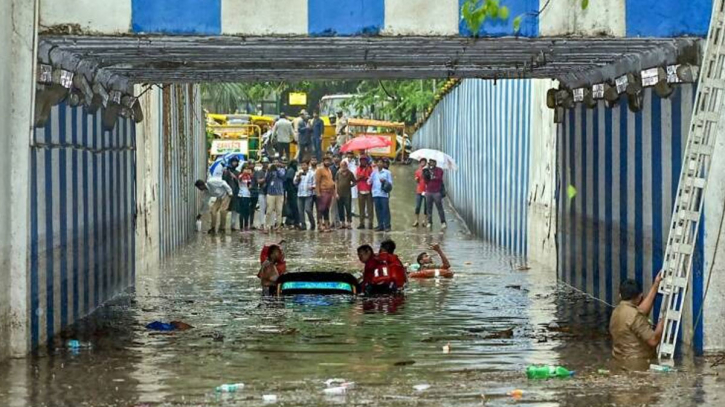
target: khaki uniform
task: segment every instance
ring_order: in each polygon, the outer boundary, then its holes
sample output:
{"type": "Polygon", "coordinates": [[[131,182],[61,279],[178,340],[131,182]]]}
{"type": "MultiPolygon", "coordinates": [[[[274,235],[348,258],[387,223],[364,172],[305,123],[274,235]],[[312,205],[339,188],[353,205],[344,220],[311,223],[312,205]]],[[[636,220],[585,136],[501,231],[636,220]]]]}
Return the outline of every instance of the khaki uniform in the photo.
{"type": "Polygon", "coordinates": [[[637,359],[650,359],[655,357],[655,349],[649,346],[646,342],[654,336],[654,332],[648,320],[648,317],[644,314],[630,301],[621,301],[613,312],[610,322],[609,330],[613,340],[613,357],[618,360],[637,359]]]}

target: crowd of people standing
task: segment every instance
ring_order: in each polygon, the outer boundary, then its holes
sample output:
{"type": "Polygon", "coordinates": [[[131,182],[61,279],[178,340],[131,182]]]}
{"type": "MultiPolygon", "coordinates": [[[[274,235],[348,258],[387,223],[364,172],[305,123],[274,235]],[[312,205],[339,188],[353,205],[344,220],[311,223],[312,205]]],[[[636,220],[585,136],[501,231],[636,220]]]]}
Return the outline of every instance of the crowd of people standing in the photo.
{"type": "Polygon", "coordinates": [[[357,229],[373,229],[373,220],[378,220],[374,231],[390,231],[392,226],[389,201],[394,179],[389,169],[390,161],[382,158],[374,159],[362,153],[357,155],[349,151],[344,157],[339,154],[326,153],[320,163],[315,156],[301,161],[276,158],[271,162],[267,157],[258,162],[251,160],[243,163],[237,158],[233,158],[227,163],[222,176],[196,182],[196,187],[205,194],[202,199],[205,205],[198,217],[207,209],[211,215],[211,225],[208,234],[226,233],[227,211],[231,212],[231,230],[246,232],[253,230],[260,230],[266,233],[287,229],[330,231],[334,229],[352,229],[354,225],[353,216],[358,218],[357,229]],[[357,213],[353,213],[353,199],[358,201],[357,213]]]}

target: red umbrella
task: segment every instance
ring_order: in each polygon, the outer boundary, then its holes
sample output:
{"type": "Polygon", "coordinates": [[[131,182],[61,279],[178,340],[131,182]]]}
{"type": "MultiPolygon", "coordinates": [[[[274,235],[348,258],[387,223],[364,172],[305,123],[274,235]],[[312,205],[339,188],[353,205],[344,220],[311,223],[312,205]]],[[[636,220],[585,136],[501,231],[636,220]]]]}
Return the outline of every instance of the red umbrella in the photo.
{"type": "Polygon", "coordinates": [[[344,152],[359,150],[365,150],[390,146],[392,144],[391,140],[389,136],[376,136],[364,135],[362,136],[358,136],[347,142],[342,146],[341,151],[344,152]]]}

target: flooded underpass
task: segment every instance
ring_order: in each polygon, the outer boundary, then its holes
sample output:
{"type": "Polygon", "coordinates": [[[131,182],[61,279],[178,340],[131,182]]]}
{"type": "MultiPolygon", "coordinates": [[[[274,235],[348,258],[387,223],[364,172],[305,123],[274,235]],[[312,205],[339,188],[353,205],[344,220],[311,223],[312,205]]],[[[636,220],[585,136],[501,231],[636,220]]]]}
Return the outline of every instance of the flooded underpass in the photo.
{"type": "MultiPolygon", "coordinates": [[[[539,267],[469,235],[457,219],[443,232],[411,228],[413,195],[399,186],[392,195],[393,233],[351,230],[322,233],[298,230],[270,236],[251,234],[209,237],[201,235],[152,273],[137,276],[136,286],[56,338],[54,346],[0,366],[0,406],[252,406],[274,403],[287,406],[351,405],[429,406],[532,405],[558,406],[645,405],[722,405],[725,385],[714,359],[683,357],[677,373],[623,372],[611,364],[607,325],[611,308],[557,283],[555,271],[539,267]],[[411,261],[431,244],[439,242],[453,264],[456,275],[452,280],[412,281],[403,297],[368,300],[349,297],[292,297],[278,300],[262,298],[257,276],[259,250],[264,244],[283,237],[289,270],[361,270],[354,251],[358,245],[393,238],[404,261],[411,261]],[[530,364],[563,365],[577,373],[569,380],[528,381],[523,370],[530,364]],[[173,333],[149,331],[145,326],[153,321],[181,320],[194,328],[173,333]],[[337,377],[356,384],[343,395],[325,395],[326,381],[337,377]],[[245,387],[236,393],[220,394],[214,388],[224,383],[245,383],[245,387]],[[89,349],[69,350],[65,343],[73,338],[91,345],[89,349]]],[[[411,176],[411,168],[396,168],[396,179],[411,176]]]]}

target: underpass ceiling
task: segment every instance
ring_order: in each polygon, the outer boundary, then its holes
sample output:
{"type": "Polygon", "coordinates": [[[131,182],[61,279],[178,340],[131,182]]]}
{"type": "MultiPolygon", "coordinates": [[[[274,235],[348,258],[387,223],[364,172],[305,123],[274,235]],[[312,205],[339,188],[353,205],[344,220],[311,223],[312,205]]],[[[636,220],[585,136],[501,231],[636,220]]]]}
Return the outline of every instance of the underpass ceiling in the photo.
{"type": "Polygon", "coordinates": [[[312,37],[163,37],[43,36],[40,43],[93,62],[98,67],[137,83],[191,83],[215,81],[267,81],[272,80],[446,78],[450,77],[495,79],[516,78],[554,78],[573,85],[595,82],[631,70],[679,62],[696,62],[698,40],[690,38],[665,39],[641,38],[497,38],[409,37],[330,38],[312,37]]]}

